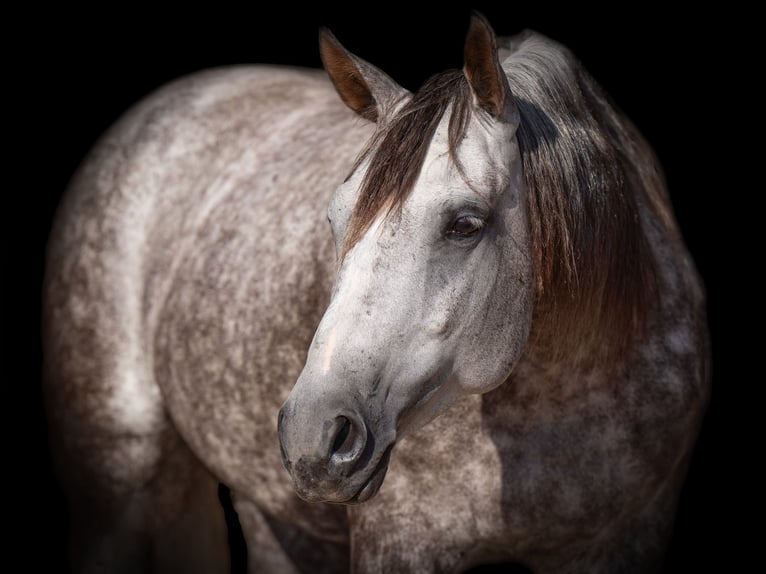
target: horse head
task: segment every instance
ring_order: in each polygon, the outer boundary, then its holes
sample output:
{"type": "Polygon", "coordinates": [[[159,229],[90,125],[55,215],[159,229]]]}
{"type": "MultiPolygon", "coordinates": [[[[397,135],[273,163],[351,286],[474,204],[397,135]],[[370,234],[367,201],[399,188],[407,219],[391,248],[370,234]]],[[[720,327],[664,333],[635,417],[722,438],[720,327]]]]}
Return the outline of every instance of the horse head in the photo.
{"type": "Polygon", "coordinates": [[[482,16],[471,20],[465,44],[463,69],[438,74],[413,95],[395,83],[388,75],[345,50],[328,31],[320,35],[323,64],[343,102],[362,118],[376,123],[375,133],[345,182],[338,187],[328,210],[339,262],[332,297],[308,352],[306,364],[279,416],[279,435],[283,460],[298,494],[306,500],[354,503],[370,499],[381,487],[395,441],[432,419],[462,395],[486,392],[505,382],[527,343],[532,317],[534,283],[520,154],[516,137],[520,117],[507,78],[499,62],[494,33],[482,16]]]}

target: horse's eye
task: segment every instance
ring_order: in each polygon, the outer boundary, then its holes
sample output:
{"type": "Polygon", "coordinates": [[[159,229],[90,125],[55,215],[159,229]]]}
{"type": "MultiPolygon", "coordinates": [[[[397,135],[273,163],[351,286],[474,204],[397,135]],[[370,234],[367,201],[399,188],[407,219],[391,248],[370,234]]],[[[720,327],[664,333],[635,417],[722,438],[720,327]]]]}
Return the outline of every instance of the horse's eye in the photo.
{"type": "Polygon", "coordinates": [[[469,237],[479,232],[484,226],[484,221],[478,217],[472,216],[459,216],[453,223],[447,233],[448,236],[455,238],[469,237]]]}

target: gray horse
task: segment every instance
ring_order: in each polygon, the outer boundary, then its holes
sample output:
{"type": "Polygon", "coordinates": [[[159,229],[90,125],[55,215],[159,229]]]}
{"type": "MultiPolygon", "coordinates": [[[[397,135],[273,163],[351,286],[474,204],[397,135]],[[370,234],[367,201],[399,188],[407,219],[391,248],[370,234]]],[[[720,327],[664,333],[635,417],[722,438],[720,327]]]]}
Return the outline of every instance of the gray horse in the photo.
{"type": "Polygon", "coordinates": [[[71,508],[71,561],[78,572],[228,572],[226,525],[216,492],[219,481],[229,486],[247,544],[251,572],[459,572],[485,562],[518,562],[538,573],[659,571],[678,497],[709,395],[709,358],[703,287],[677,228],[659,167],[648,145],[565,48],[533,32],[498,40],[487,22],[477,14],[468,28],[463,69],[437,74],[413,95],[372,65],[351,54],[326,30],[320,37],[323,71],[261,66],[215,69],[178,80],[142,101],[105,134],[78,171],[60,206],[49,242],[44,303],[45,396],[54,458],[71,508]]]}

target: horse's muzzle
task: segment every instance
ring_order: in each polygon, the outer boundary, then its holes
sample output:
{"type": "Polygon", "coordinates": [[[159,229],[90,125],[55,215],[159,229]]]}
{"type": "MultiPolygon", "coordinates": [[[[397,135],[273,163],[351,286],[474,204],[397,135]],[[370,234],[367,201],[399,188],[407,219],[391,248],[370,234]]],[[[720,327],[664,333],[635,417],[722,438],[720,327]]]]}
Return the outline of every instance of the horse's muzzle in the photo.
{"type": "Polygon", "coordinates": [[[296,492],[302,498],[310,502],[358,503],[370,498],[379,490],[386,472],[392,444],[379,449],[374,436],[360,415],[347,410],[335,415],[318,424],[311,424],[316,418],[296,416],[288,402],[280,411],[278,421],[278,430],[282,460],[285,467],[292,476],[296,492]]]}

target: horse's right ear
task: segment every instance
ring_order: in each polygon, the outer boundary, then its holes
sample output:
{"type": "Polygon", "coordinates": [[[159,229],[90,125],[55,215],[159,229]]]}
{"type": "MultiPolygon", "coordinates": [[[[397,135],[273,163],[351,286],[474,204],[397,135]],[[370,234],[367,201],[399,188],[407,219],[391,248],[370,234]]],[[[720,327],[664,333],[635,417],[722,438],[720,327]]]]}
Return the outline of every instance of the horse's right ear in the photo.
{"type": "Polygon", "coordinates": [[[409,92],[399,85],[386,74],[374,66],[348,52],[328,29],[322,28],[320,32],[320,53],[323,65],[343,102],[357,114],[375,123],[387,113],[392,106],[409,92]]]}

